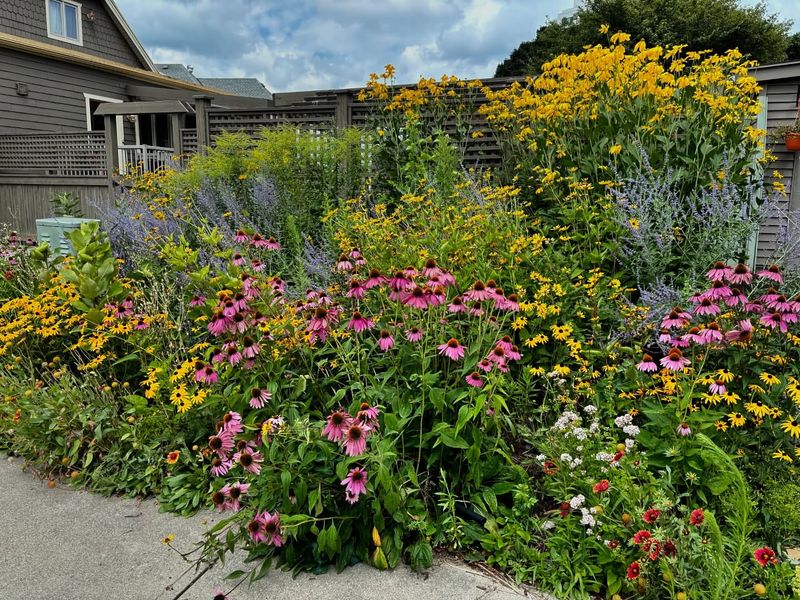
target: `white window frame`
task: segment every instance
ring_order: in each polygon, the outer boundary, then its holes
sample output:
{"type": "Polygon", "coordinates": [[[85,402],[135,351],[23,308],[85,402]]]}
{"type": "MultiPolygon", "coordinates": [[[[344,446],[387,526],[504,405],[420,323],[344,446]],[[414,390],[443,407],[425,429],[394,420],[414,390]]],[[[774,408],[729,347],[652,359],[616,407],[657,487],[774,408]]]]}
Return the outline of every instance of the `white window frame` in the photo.
{"type": "MultiPolygon", "coordinates": [[[[96,95],[92,94],[84,93],[86,111],[87,127],[87,131],[93,131],[92,124],[91,101],[96,101],[114,103],[123,103],[124,100],[96,95]]],[[[117,139],[119,147],[124,145],[124,123],[123,116],[119,115],[116,117],[117,129],[117,139]]],[[[138,115],[134,124],[135,130],[135,137],[136,145],[140,145],[140,137],[138,115]]]]}
{"type": "MultiPolygon", "coordinates": [[[[56,40],[81,46],[83,46],[82,17],[82,4],[69,0],[56,0],[64,5],[68,5],[72,6],[76,9],[77,21],[76,27],[77,31],[77,39],[70,38],[65,35],[60,35],[52,33],[50,27],[51,22],[50,17],[51,13],[50,8],[50,0],[44,0],[46,11],[46,24],[48,37],[56,40]]],[[[66,14],[63,10],[61,13],[62,19],[62,31],[66,32],[66,14]]]]}

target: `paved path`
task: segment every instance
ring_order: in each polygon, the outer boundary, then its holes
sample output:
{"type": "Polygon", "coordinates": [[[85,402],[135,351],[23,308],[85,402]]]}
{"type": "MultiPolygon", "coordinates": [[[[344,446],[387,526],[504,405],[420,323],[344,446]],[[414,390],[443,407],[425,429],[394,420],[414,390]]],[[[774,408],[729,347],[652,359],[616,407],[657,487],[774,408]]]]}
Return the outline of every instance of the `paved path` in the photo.
{"type": "MultiPolygon", "coordinates": [[[[170,533],[175,535],[174,546],[183,551],[190,550],[214,518],[209,514],[188,518],[159,513],[155,502],[103,497],[61,486],[52,489],[22,470],[22,461],[0,455],[0,479],[3,499],[0,505],[0,535],[4,545],[0,555],[0,600],[172,600],[196,575],[177,553],[161,542],[170,533]]],[[[233,600],[303,600],[307,599],[388,600],[520,600],[522,592],[505,586],[459,564],[440,563],[422,577],[403,567],[390,572],[381,572],[361,564],[337,575],[334,571],[320,576],[302,575],[295,579],[286,573],[275,571],[249,588],[244,584],[235,591],[233,600]]],[[[211,600],[211,591],[234,566],[227,564],[207,572],[180,600],[211,600]]],[[[528,598],[544,600],[544,596],[528,594],[528,598]]]]}

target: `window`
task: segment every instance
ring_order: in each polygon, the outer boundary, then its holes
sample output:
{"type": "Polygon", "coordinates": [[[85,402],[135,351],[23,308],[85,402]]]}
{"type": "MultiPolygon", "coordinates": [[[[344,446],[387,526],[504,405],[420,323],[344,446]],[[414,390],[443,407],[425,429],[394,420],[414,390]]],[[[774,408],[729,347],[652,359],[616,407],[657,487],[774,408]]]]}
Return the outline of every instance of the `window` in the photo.
{"type": "Polygon", "coordinates": [[[82,45],[81,5],[77,3],[66,0],[46,0],[48,28],[48,36],[51,38],[75,44],[82,45]]]}

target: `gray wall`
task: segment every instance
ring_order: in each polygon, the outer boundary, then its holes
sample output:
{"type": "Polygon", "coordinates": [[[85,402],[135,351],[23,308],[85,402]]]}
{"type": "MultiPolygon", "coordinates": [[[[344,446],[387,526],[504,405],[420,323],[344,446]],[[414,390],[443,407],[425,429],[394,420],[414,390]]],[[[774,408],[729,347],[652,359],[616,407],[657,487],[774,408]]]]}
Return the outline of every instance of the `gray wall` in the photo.
{"type": "MultiPolygon", "coordinates": [[[[103,2],[96,0],[78,0],[82,7],[83,51],[93,55],[136,67],[146,68],[138,58],[108,13],[103,2]],[[90,11],[94,11],[96,17],[94,22],[87,21],[86,14],[90,11]]],[[[49,38],[47,34],[46,7],[46,0],[0,0],[0,32],[6,33],[74,50],[80,50],[81,46],[49,38]]]]}
{"type": "Polygon", "coordinates": [[[0,135],[34,133],[61,133],[87,130],[86,105],[84,93],[123,100],[131,99],[125,94],[126,85],[138,83],[117,75],[0,48],[0,135]],[[28,96],[17,95],[16,82],[27,84],[28,96]]]}

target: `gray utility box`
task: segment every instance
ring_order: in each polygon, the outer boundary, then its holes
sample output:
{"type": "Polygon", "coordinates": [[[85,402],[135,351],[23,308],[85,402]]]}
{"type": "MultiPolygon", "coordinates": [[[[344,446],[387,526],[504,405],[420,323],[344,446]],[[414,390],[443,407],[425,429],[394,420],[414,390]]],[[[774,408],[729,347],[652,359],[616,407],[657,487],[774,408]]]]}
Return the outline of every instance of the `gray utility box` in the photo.
{"type": "Polygon", "coordinates": [[[71,244],[67,236],[69,233],[80,228],[83,223],[94,222],[100,222],[95,219],[91,219],[68,217],[53,217],[55,218],[36,219],[37,239],[39,244],[43,243],[47,243],[52,251],[63,256],[71,255],[73,251],[71,244]]]}

